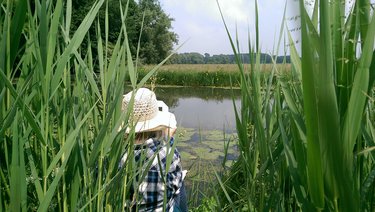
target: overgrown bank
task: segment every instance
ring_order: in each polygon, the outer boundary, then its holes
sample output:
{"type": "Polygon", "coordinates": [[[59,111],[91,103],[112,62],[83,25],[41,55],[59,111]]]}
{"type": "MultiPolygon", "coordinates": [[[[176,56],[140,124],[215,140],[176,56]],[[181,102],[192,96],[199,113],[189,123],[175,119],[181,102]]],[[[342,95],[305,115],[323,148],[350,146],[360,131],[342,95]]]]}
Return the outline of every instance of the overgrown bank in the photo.
{"type": "MultiPolygon", "coordinates": [[[[240,85],[241,76],[239,71],[237,65],[233,64],[180,64],[176,65],[165,65],[161,67],[151,79],[151,82],[158,85],[165,85],[188,86],[203,86],[226,87],[239,87],[240,85]]],[[[154,66],[142,66],[139,70],[138,74],[140,79],[144,77],[148,72],[154,68],[154,66]]],[[[273,66],[268,64],[263,64],[261,68],[263,75],[266,77],[271,73],[273,66]]],[[[250,66],[246,64],[244,66],[245,69],[250,70],[250,66]]],[[[288,67],[290,65],[285,65],[288,67]]]]}

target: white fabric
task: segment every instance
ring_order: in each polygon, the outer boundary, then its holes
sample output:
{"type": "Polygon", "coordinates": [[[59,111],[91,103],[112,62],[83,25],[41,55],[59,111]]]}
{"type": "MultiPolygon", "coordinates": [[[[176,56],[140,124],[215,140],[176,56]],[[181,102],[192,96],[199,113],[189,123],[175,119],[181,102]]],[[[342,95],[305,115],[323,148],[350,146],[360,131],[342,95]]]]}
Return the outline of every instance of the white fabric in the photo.
{"type": "MultiPolygon", "coordinates": [[[[163,102],[156,99],[155,93],[150,90],[146,88],[139,88],[134,95],[134,99],[133,112],[131,115],[129,124],[134,124],[135,132],[154,131],[159,130],[165,128],[176,128],[177,123],[174,114],[170,113],[167,105],[163,102]]],[[[122,110],[125,111],[130,107],[133,92],[129,92],[128,94],[124,95],[122,106],[122,110]]],[[[126,127],[126,133],[129,133],[132,126],[126,127]]],[[[123,125],[119,128],[122,129],[123,125]]]]}

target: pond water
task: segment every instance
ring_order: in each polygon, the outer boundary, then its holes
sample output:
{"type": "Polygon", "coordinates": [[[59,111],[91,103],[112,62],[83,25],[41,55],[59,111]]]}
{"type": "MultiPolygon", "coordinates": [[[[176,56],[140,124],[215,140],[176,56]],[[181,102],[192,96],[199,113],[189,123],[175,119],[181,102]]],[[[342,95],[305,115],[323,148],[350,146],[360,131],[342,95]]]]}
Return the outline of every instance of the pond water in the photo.
{"type": "Polygon", "coordinates": [[[233,131],[235,128],[235,116],[233,102],[233,97],[238,108],[240,104],[240,90],[236,89],[215,88],[195,87],[157,87],[155,91],[158,99],[163,100],[170,108],[168,109],[176,115],[177,123],[184,128],[193,128],[207,130],[220,130],[233,131]]]}
{"type": "Polygon", "coordinates": [[[178,129],[174,137],[177,143],[177,147],[181,155],[181,161],[183,169],[187,169],[188,173],[185,179],[185,183],[189,201],[192,206],[197,206],[201,200],[202,196],[201,192],[205,193],[213,188],[211,182],[216,181],[212,169],[221,170],[224,159],[226,159],[225,166],[229,167],[238,156],[237,139],[233,98],[239,109],[241,93],[239,89],[231,90],[232,89],[198,87],[157,87],[155,91],[157,98],[164,101],[169,107],[170,111],[176,115],[178,129]],[[226,156],[224,152],[224,141],[229,146],[226,156]]]}
{"type": "Polygon", "coordinates": [[[176,135],[177,146],[181,154],[184,164],[190,164],[199,159],[207,162],[220,163],[224,157],[224,141],[229,143],[229,149],[227,159],[232,160],[236,158],[236,142],[235,116],[233,102],[233,98],[238,108],[240,104],[240,90],[235,89],[198,87],[157,87],[155,91],[157,98],[164,101],[169,107],[170,111],[175,114],[178,124],[178,129],[176,135]]]}

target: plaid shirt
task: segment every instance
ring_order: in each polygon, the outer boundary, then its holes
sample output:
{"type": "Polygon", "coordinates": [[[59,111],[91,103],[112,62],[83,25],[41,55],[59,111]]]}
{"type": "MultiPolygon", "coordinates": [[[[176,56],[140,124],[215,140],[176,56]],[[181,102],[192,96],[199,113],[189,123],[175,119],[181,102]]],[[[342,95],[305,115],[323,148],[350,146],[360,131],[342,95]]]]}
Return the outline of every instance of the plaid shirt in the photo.
{"type": "MultiPolygon", "coordinates": [[[[163,202],[165,190],[166,188],[166,194],[167,200],[166,211],[173,211],[174,202],[174,198],[178,194],[179,190],[182,185],[182,170],[180,160],[180,155],[177,149],[175,148],[172,160],[170,165],[169,170],[166,170],[167,163],[167,155],[171,152],[171,147],[166,145],[163,141],[159,141],[155,139],[150,138],[142,145],[136,145],[134,154],[136,163],[143,169],[137,176],[135,188],[138,188],[138,199],[137,208],[141,211],[163,211],[163,202]],[[142,182],[138,182],[140,176],[144,175],[146,174],[142,182]],[[143,173],[147,168],[150,162],[152,163],[147,173],[143,173]],[[165,175],[166,171],[169,172],[165,175]]],[[[128,156],[124,155],[121,161],[122,165],[128,156]]]]}

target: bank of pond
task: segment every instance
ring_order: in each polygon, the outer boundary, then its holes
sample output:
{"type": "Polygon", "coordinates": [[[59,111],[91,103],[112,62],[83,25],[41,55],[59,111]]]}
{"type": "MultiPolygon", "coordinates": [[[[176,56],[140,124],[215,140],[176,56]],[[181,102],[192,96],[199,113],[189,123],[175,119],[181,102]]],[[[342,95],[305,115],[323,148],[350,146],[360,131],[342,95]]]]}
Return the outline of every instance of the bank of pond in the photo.
{"type": "MultiPolygon", "coordinates": [[[[154,76],[149,80],[153,83],[159,85],[193,86],[203,86],[226,87],[239,87],[241,80],[241,74],[236,64],[177,64],[173,65],[164,65],[159,68],[154,76]]],[[[260,68],[264,76],[268,76],[273,69],[277,72],[286,71],[290,69],[290,64],[284,64],[272,65],[270,64],[262,64],[260,68]]],[[[156,66],[154,65],[146,65],[140,67],[138,71],[138,79],[142,79],[151,70],[156,66]]],[[[250,72],[251,68],[249,64],[244,64],[244,70],[250,72]]]]}

